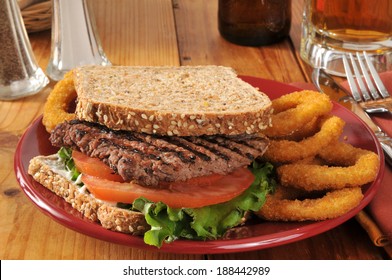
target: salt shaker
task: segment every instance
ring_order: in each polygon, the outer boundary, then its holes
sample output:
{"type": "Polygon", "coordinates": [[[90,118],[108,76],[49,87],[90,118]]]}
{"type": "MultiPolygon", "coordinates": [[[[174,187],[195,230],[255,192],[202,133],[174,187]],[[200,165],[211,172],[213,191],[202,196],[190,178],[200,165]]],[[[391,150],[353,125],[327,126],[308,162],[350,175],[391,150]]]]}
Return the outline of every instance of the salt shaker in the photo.
{"type": "Polygon", "coordinates": [[[62,79],[64,74],[75,67],[90,64],[106,66],[111,65],[102,48],[98,35],[96,31],[94,19],[92,15],[89,11],[88,5],[86,0],[52,0],[53,8],[52,27],[51,56],[46,71],[50,78],[57,81],[62,79]]]}
{"type": "Polygon", "coordinates": [[[279,41],[285,38],[289,32],[291,24],[291,0],[219,0],[218,9],[218,25],[220,33],[224,38],[233,43],[241,45],[254,46],[268,45],[279,41]]]}
{"type": "Polygon", "coordinates": [[[35,60],[23,21],[21,14],[20,9],[16,0],[0,0],[0,100],[12,100],[35,94],[48,84],[49,80],[41,69],[37,64],[35,60]]]}

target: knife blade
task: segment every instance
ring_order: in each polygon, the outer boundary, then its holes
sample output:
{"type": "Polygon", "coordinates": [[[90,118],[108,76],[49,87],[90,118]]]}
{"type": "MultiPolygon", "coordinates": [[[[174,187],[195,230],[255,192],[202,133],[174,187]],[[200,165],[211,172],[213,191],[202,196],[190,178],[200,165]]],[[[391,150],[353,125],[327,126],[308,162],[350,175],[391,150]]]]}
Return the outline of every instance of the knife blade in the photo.
{"type": "Polygon", "coordinates": [[[361,119],[374,133],[376,137],[380,143],[383,149],[386,161],[392,166],[392,138],[387,135],[382,129],[375,124],[370,117],[358,103],[354,101],[349,92],[338,83],[335,80],[332,76],[326,73],[323,69],[319,68],[315,68],[312,74],[312,78],[313,82],[319,91],[326,94],[339,103],[349,109],[361,119]]]}

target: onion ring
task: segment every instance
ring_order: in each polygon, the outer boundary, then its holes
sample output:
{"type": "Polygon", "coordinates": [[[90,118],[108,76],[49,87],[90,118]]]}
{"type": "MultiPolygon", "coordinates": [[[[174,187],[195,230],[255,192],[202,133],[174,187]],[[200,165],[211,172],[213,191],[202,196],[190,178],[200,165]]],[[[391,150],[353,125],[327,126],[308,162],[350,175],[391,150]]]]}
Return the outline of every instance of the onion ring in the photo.
{"type": "Polygon", "coordinates": [[[363,198],[363,195],[360,187],[346,188],[325,193],[321,198],[308,198],[300,200],[295,197],[295,190],[293,198],[293,191],[284,187],[278,186],[274,194],[267,196],[266,202],[260,210],[256,214],[263,219],[273,221],[317,221],[336,218],[346,213],[357,206],[363,198]]]}
{"type": "Polygon", "coordinates": [[[63,79],[56,84],[53,89],[50,93],[45,104],[43,114],[43,118],[42,122],[46,129],[50,133],[54,129],[56,125],[65,121],[75,119],[75,113],[68,113],[69,104],[78,96],[74,87],[73,74],[71,70],[70,72],[66,73],[63,79]]]}
{"type": "Polygon", "coordinates": [[[307,163],[295,163],[283,165],[277,168],[278,178],[283,186],[289,186],[309,191],[320,190],[342,189],[348,187],[354,187],[366,184],[374,180],[377,174],[379,166],[379,159],[377,154],[371,151],[366,150],[354,147],[349,144],[341,142],[333,142],[332,144],[322,149],[318,156],[332,166],[307,163]]]}
{"type": "Polygon", "coordinates": [[[266,128],[264,134],[269,137],[280,137],[289,135],[300,129],[317,117],[324,115],[330,112],[332,108],[332,103],[327,95],[314,91],[304,90],[284,95],[279,98],[272,101],[272,105],[274,112],[271,118],[271,126],[266,128]]]}
{"type": "Polygon", "coordinates": [[[320,117],[314,117],[311,121],[306,124],[299,130],[295,131],[289,135],[286,135],[282,137],[275,137],[271,139],[282,140],[300,141],[317,133],[320,129],[320,117]]]}
{"type": "Polygon", "coordinates": [[[267,150],[263,156],[267,161],[283,163],[292,162],[304,159],[305,158],[314,156],[321,150],[326,147],[332,142],[336,142],[342,133],[345,122],[340,118],[336,116],[329,116],[331,117],[325,118],[320,122],[321,126],[320,131],[310,137],[306,138],[300,142],[287,140],[270,140],[270,144],[267,150]]]}

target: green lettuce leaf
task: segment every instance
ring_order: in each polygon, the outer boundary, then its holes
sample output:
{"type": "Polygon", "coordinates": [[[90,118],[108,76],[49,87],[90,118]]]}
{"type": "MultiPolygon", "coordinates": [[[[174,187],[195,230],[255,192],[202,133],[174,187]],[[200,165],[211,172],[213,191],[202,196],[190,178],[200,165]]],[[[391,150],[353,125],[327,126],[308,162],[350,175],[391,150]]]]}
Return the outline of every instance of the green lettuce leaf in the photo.
{"type": "Polygon", "coordinates": [[[72,157],[72,149],[68,148],[62,147],[57,153],[59,157],[63,162],[66,170],[70,172],[71,174],[71,180],[75,182],[80,174],[75,165],[74,161],[72,157]]]}
{"type": "Polygon", "coordinates": [[[158,247],[162,246],[163,242],[171,242],[179,238],[196,239],[204,240],[207,239],[216,239],[222,236],[226,230],[240,224],[244,216],[246,211],[257,211],[265,203],[266,195],[274,190],[275,186],[275,182],[272,178],[273,166],[268,163],[260,163],[254,162],[251,169],[255,177],[253,184],[241,195],[230,201],[223,203],[205,207],[193,209],[186,208],[180,209],[173,209],[161,202],[154,203],[144,198],[140,198],[134,201],[131,209],[141,211],[145,216],[147,222],[152,228],[144,234],[144,243],[158,247]]]}

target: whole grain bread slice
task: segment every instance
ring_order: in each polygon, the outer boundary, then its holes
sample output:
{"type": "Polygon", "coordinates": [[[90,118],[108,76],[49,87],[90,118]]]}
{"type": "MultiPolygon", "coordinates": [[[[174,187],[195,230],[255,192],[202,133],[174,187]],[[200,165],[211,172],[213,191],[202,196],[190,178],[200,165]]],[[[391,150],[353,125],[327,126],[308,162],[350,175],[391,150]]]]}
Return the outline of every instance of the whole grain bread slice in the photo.
{"type": "Polygon", "coordinates": [[[147,223],[142,213],[125,209],[119,208],[113,205],[97,199],[82,189],[73,182],[66,178],[66,172],[61,170],[57,155],[52,155],[48,156],[37,156],[30,161],[28,172],[36,181],[57,195],[61,197],[75,209],[81,213],[90,220],[101,224],[104,228],[115,231],[136,235],[143,235],[150,227],[147,223]]]}
{"type": "Polygon", "coordinates": [[[77,118],[88,121],[99,123],[116,130],[129,130],[153,134],[187,136],[222,134],[228,135],[262,133],[268,124],[271,111],[271,102],[267,95],[240,79],[232,68],[220,66],[184,66],[180,67],[116,66],[105,67],[99,66],[83,66],[74,70],[74,80],[78,98],[76,113],[77,118]]]}

